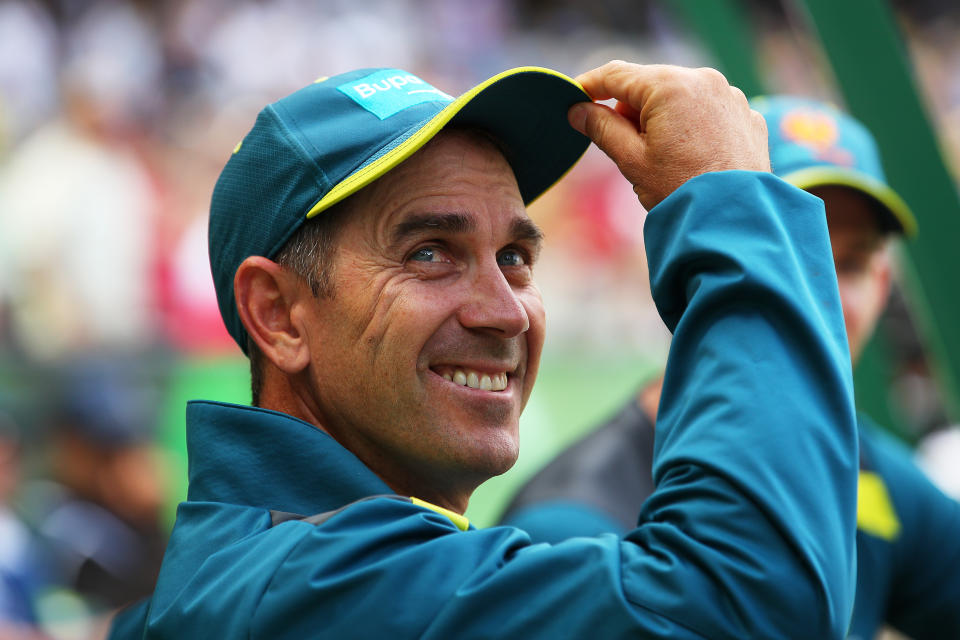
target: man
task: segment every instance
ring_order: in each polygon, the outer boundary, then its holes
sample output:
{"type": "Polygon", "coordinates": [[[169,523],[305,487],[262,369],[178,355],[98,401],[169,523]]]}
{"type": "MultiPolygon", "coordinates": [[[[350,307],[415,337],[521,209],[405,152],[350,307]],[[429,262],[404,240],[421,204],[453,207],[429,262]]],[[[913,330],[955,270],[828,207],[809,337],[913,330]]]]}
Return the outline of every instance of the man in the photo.
{"type": "Polygon", "coordinates": [[[12,504],[21,479],[21,462],[23,450],[22,431],[18,424],[4,411],[0,410],[0,638],[28,638],[39,637],[39,633],[34,633],[37,622],[35,606],[37,597],[45,582],[47,568],[44,556],[40,554],[35,536],[12,504]]]}
{"type": "MultiPolygon", "coordinates": [[[[856,539],[858,554],[857,590],[850,637],[870,639],[885,622],[916,638],[960,638],[960,505],[940,493],[915,467],[908,452],[883,435],[866,415],[860,415],[860,476],[856,539]]],[[[913,234],[916,223],[905,203],[885,183],[874,139],[860,123],[826,104],[782,95],[755,99],[751,104],[767,119],[773,171],[824,200],[852,361],[857,361],[884,308],[890,288],[891,272],[889,245],[891,235],[913,234]]],[[[653,492],[654,429],[662,379],[646,384],[617,416],[561,453],[522,488],[507,510],[504,521],[527,530],[533,539],[554,542],[573,536],[630,531],[636,524],[636,504],[653,492]]]]}
{"type": "Polygon", "coordinates": [[[551,71],[529,67],[502,73],[454,100],[411,74],[394,69],[357,71],[322,80],[265,108],[222,172],[211,203],[211,263],[226,325],[253,361],[255,408],[196,401],[188,407],[189,495],[181,506],[155,592],[148,603],[119,616],[114,637],[712,637],[838,637],[846,626],[852,594],[856,443],[849,361],[821,202],[770,175],[764,122],[718,72],[612,62],[572,80],[551,71]],[[476,530],[461,516],[475,487],[515,462],[519,414],[531,392],[544,337],[544,311],[532,277],[542,235],[524,207],[566,172],[588,144],[583,131],[613,159],[650,211],[646,226],[655,300],[675,336],[674,373],[665,381],[665,398],[679,399],[687,385],[698,393],[664,405],[660,429],[670,437],[658,460],[663,480],[647,519],[625,539],[609,537],[550,546],[532,545],[524,532],[508,528],[476,530]],[[614,109],[588,101],[615,99],[614,109]]]}
{"type": "Polygon", "coordinates": [[[106,615],[151,593],[160,568],[168,533],[160,519],[163,502],[163,476],[151,445],[154,421],[151,394],[130,366],[115,357],[87,356],[62,364],[62,375],[48,394],[50,410],[46,448],[50,461],[46,489],[30,502],[28,517],[45,549],[53,574],[51,578],[82,601],[92,616],[106,619],[106,615]]]}

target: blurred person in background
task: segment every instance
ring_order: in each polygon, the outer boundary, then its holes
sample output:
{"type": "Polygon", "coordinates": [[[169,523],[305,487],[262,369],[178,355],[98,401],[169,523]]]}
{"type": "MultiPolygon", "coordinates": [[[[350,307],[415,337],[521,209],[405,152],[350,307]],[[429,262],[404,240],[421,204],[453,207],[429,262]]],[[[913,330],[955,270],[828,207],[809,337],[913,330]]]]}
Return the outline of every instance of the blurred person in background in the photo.
{"type": "MultiPolygon", "coordinates": [[[[849,638],[871,640],[885,622],[918,640],[960,637],[960,504],[942,494],[913,462],[911,452],[890,437],[866,415],[859,414],[860,480],[857,510],[857,592],[849,638]]],[[[907,206],[886,183],[874,139],[861,123],[829,105],[785,95],[756,98],[750,104],[767,118],[773,172],[824,200],[850,351],[855,365],[883,312],[892,285],[891,244],[894,237],[914,234],[916,223],[907,206]]],[[[663,377],[647,382],[617,415],[562,452],[519,490],[501,520],[527,530],[534,540],[555,543],[574,536],[591,536],[606,532],[625,534],[635,527],[637,509],[656,488],[655,427],[663,377]]]]}
{"type": "Polygon", "coordinates": [[[9,148],[55,113],[57,109],[57,92],[58,34],[53,21],[40,3],[29,0],[6,0],[0,3],[0,160],[5,147],[9,148]]]}
{"type": "Polygon", "coordinates": [[[20,428],[9,415],[0,411],[0,638],[7,640],[21,640],[44,637],[37,629],[38,620],[36,606],[39,595],[48,578],[48,573],[35,537],[13,507],[12,501],[21,481],[21,471],[22,437],[20,428]]]}
{"type": "Polygon", "coordinates": [[[8,310],[10,348],[32,360],[52,361],[86,349],[109,348],[131,349],[150,343],[154,332],[152,289],[148,281],[152,263],[151,234],[156,208],[156,187],[135,146],[138,128],[157,96],[155,68],[160,64],[149,29],[137,21],[137,14],[127,3],[99,4],[89,10],[63,34],[63,67],[57,71],[60,111],[15,142],[0,169],[0,293],[8,310]]]}
{"type": "Polygon", "coordinates": [[[152,592],[168,534],[161,520],[164,484],[152,442],[155,422],[154,395],[126,362],[102,357],[79,358],[66,366],[54,404],[49,432],[50,482],[37,481],[32,489],[29,518],[53,564],[53,582],[81,598],[92,621],[152,592]]]}

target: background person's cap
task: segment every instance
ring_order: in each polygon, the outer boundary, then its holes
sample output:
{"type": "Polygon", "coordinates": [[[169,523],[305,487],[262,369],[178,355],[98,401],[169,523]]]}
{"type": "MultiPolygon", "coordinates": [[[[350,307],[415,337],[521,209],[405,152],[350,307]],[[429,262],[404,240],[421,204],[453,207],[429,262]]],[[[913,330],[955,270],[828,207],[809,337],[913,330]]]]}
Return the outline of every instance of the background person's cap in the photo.
{"type": "Polygon", "coordinates": [[[478,128],[489,132],[498,140],[513,170],[524,202],[529,204],[562,177],[579,160],[590,140],[569,126],[566,115],[570,105],[590,99],[579,84],[557,71],[527,66],[498,74],[455,99],[410,73],[396,69],[364,69],[322,79],[264,108],[224,168],[213,192],[209,229],[210,260],[221,315],[231,335],[246,353],[246,333],[237,313],[233,290],[234,274],[242,261],[253,254],[272,258],[307,219],[316,215],[377,179],[414,153],[448,124],[478,128]]]}
{"type": "Polygon", "coordinates": [[[765,117],[768,129],[771,164],[774,174],[804,190],[822,186],[844,186],[856,189],[870,197],[879,205],[876,209],[883,229],[909,235],[916,234],[917,223],[907,204],[886,182],[875,140],[865,126],[851,116],[832,106],[812,99],[782,95],[754,97],[750,102],[751,107],[765,117]]]}
{"type": "Polygon", "coordinates": [[[149,443],[155,435],[157,420],[155,409],[158,403],[156,382],[133,354],[125,357],[106,354],[77,354],[75,357],[60,364],[49,408],[56,430],[72,433],[104,450],[117,450],[149,443]]]}

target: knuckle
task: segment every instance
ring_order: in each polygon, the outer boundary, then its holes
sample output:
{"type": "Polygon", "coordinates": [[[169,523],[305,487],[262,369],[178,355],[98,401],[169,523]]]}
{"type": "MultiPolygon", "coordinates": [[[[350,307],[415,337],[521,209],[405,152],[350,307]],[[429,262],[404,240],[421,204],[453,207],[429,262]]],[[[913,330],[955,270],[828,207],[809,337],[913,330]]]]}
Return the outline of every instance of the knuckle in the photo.
{"type": "Polygon", "coordinates": [[[730,90],[734,97],[737,102],[742,103],[745,107],[749,102],[744,92],[738,87],[731,85],[730,90]]]}
{"type": "Polygon", "coordinates": [[[604,66],[607,69],[611,71],[622,72],[627,71],[632,68],[633,65],[625,61],[618,59],[608,61],[604,66]]]}
{"type": "Polygon", "coordinates": [[[712,86],[730,86],[724,74],[712,67],[701,67],[696,70],[703,79],[712,86]]]}
{"type": "Polygon", "coordinates": [[[609,129],[609,122],[608,118],[600,117],[588,117],[585,125],[588,136],[598,144],[603,144],[607,140],[609,129]]]}
{"type": "Polygon", "coordinates": [[[750,112],[750,116],[753,122],[755,127],[766,136],[768,134],[767,123],[765,117],[761,114],[755,110],[751,109],[750,112]]]}
{"type": "Polygon", "coordinates": [[[687,81],[683,79],[678,79],[678,81],[670,83],[664,83],[660,89],[664,98],[675,104],[681,101],[697,99],[698,101],[702,95],[697,88],[698,83],[687,81]]]}

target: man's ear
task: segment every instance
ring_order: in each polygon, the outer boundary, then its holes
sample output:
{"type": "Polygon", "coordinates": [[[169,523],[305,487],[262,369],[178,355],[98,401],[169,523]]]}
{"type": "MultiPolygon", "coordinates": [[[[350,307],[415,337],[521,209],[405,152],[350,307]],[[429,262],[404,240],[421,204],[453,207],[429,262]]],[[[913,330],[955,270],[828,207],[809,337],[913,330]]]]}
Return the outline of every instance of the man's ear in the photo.
{"type": "Polygon", "coordinates": [[[290,312],[306,287],[294,274],[284,270],[280,265],[262,256],[250,256],[241,263],[234,277],[234,291],[239,316],[248,334],[255,342],[266,359],[286,374],[294,374],[303,370],[309,363],[309,349],[304,334],[294,321],[290,312]]]}

